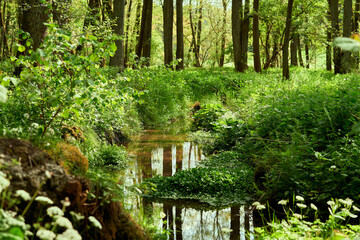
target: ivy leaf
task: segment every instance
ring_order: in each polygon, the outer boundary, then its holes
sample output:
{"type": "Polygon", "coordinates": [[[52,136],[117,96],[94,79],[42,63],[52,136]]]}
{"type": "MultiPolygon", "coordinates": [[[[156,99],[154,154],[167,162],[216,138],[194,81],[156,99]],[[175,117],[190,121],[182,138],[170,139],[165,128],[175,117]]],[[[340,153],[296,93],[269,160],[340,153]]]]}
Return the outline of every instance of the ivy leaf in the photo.
{"type": "Polygon", "coordinates": [[[18,45],[18,51],[20,52],[24,52],[26,50],[25,46],[21,45],[18,45]]]}
{"type": "Polygon", "coordinates": [[[116,52],[117,48],[116,44],[114,43],[110,45],[110,48],[112,52],[116,52]]]}

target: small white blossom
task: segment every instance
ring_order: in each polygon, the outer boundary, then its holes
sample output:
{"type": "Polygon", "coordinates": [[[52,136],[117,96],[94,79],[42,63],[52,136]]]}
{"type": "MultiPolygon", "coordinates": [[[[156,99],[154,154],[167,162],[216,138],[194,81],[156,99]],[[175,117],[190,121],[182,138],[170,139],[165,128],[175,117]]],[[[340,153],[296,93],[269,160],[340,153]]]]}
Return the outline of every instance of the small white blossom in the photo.
{"type": "Polygon", "coordinates": [[[360,209],[354,205],[352,206],[354,211],[356,211],[360,212],[360,209]]]}
{"type": "Polygon", "coordinates": [[[287,205],[288,201],[289,200],[281,200],[277,203],[280,205],[287,205]]]}
{"type": "Polygon", "coordinates": [[[73,229],[67,229],[66,231],[61,234],[59,234],[56,238],[56,240],[82,240],[82,238],[78,232],[77,230],[73,229]]]}
{"type": "Polygon", "coordinates": [[[255,202],[251,205],[256,206],[261,205],[261,203],[259,202],[255,202]]]}
{"type": "Polygon", "coordinates": [[[6,178],[4,173],[0,171],[0,193],[10,185],[10,181],[6,178]]]}
{"type": "Polygon", "coordinates": [[[307,205],[299,203],[295,204],[300,208],[302,209],[307,207],[307,205]]]}
{"type": "Polygon", "coordinates": [[[350,213],[349,212],[349,217],[353,218],[357,218],[358,216],[354,214],[350,213]]]}
{"type": "Polygon", "coordinates": [[[302,215],[300,214],[294,213],[293,216],[299,219],[302,219],[302,215]]]}
{"type": "Polygon", "coordinates": [[[336,169],[336,165],[333,165],[329,168],[332,169],[336,169]]]}
{"type": "Polygon", "coordinates": [[[304,201],[304,198],[301,196],[296,196],[296,198],[295,196],[296,200],[300,201],[304,201]]]}
{"type": "Polygon", "coordinates": [[[312,203],[311,202],[310,206],[313,210],[317,211],[319,209],[312,203]]]}
{"type": "Polygon", "coordinates": [[[343,204],[343,205],[350,206],[351,206],[353,202],[354,201],[349,198],[348,198],[344,200],[343,199],[339,199],[339,202],[343,204]]]}
{"type": "Polygon", "coordinates": [[[101,229],[102,229],[102,226],[100,222],[93,216],[89,216],[89,218],[88,218],[90,222],[91,222],[93,226],[98,228],[101,229]]]}
{"type": "Polygon", "coordinates": [[[326,203],[330,206],[334,206],[335,204],[335,202],[331,200],[330,200],[326,203]]]}
{"type": "Polygon", "coordinates": [[[70,220],[64,217],[61,216],[57,218],[55,222],[58,226],[63,227],[69,229],[73,229],[72,222],[71,224],[70,220]]]}
{"type": "Polygon", "coordinates": [[[37,129],[39,128],[39,124],[37,123],[33,123],[32,122],[31,127],[37,129]]]}
{"type": "Polygon", "coordinates": [[[223,228],[220,230],[224,233],[231,233],[232,231],[232,229],[228,228],[223,228]]]}
{"type": "Polygon", "coordinates": [[[257,205],[256,208],[257,210],[261,210],[266,209],[265,205],[259,204],[261,205],[257,205]]]}
{"type": "Polygon", "coordinates": [[[163,212],[160,213],[160,218],[165,218],[166,216],[167,215],[163,212]]]}
{"type": "Polygon", "coordinates": [[[64,213],[60,208],[56,206],[51,206],[53,207],[49,207],[47,210],[47,214],[51,217],[58,216],[63,216],[64,214],[64,213]]]}
{"type": "Polygon", "coordinates": [[[40,203],[45,205],[46,204],[52,205],[53,203],[53,201],[47,197],[41,196],[39,196],[35,198],[35,201],[41,202],[40,203]]]}
{"type": "Polygon", "coordinates": [[[63,206],[67,207],[71,205],[71,202],[70,202],[68,197],[67,197],[63,200],[61,200],[61,202],[63,205],[63,206]]]}
{"type": "Polygon", "coordinates": [[[29,118],[30,117],[28,113],[26,113],[23,115],[25,118],[29,118]]]}
{"type": "Polygon", "coordinates": [[[31,200],[31,197],[29,193],[24,190],[17,190],[15,194],[16,197],[20,197],[24,200],[27,201],[31,200]]]}
{"type": "Polygon", "coordinates": [[[50,231],[42,228],[37,231],[36,236],[43,240],[53,240],[56,236],[56,234],[51,231],[50,231]]]}
{"type": "Polygon", "coordinates": [[[51,178],[52,174],[52,173],[47,170],[45,172],[46,177],[49,179],[51,178]]]}

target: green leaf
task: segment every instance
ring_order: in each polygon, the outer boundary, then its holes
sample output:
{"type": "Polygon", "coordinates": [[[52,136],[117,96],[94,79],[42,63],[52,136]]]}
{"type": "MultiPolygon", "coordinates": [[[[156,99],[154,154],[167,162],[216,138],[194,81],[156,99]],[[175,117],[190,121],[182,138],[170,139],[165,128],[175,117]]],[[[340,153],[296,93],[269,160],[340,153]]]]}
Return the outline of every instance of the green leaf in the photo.
{"type": "Polygon", "coordinates": [[[117,48],[116,44],[114,43],[110,45],[110,48],[112,52],[116,52],[117,48]]]}
{"type": "Polygon", "coordinates": [[[358,52],[360,51],[360,43],[357,41],[353,39],[344,37],[338,37],[334,39],[334,45],[341,48],[341,49],[345,51],[358,52]]]}
{"type": "Polygon", "coordinates": [[[10,233],[20,238],[20,239],[24,239],[24,233],[21,228],[17,227],[13,227],[9,230],[9,234],[10,233]]]}
{"type": "Polygon", "coordinates": [[[0,85],[0,103],[4,103],[6,102],[8,97],[7,94],[7,90],[4,86],[0,85]]]}
{"type": "Polygon", "coordinates": [[[18,45],[18,50],[19,52],[23,52],[27,49],[22,45],[18,45]]]}

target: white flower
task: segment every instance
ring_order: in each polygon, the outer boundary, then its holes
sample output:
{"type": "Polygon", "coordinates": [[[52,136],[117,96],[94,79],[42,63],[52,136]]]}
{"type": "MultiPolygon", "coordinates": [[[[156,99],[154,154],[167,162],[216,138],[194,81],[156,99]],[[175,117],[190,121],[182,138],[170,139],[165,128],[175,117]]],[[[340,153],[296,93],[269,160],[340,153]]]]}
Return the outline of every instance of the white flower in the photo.
{"type": "Polygon", "coordinates": [[[47,170],[45,172],[46,177],[49,179],[51,178],[52,174],[52,173],[47,170]]]}
{"type": "Polygon", "coordinates": [[[300,208],[302,209],[307,207],[307,205],[299,203],[295,204],[300,208]]]}
{"type": "Polygon", "coordinates": [[[5,179],[5,175],[4,173],[0,171],[0,193],[10,185],[10,181],[6,178],[5,179]]]}
{"type": "Polygon", "coordinates": [[[311,202],[310,206],[313,210],[317,211],[319,209],[312,203],[311,202]]]}
{"type": "Polygon", "coordinates": [[[96,228],[102,229],[102,226],[100,222],[93,216],[89,216],[88,219],[92,224],[94,227],[98,227],[96,228]]]}
{"type": "Polygon", "coordinates": [[[60,208],[56,206],[51,206],[53,207],[49,207],[47,210],[47,214],[51,217],[58,216],[63,216],[64,214],[64,213],[60,208]]]}
{"type": "Polygon", "coordinates": [[[360,209],[354,205],[352,206],[354,211],[360,211],[360,209]]]}
{"type": "Polygon", "coordinates": [[[162,218],[162,219],[166,217],[166,214],[163,212],[160,213],[160,218],[162,218]]]}
{"type": "Polygon", "coordinates": [[[29,118],[30,117],[28,113],[26,113],[23,115],[25,118],[29,118]]]}
{"type": "Polygon", "coordinates": [[[68,197],[67,197],[63,200],[61,200],[61,202],[63,205],[63,206],[67,207],[71,205],[71,202],[70,202],[68,197]]]}
{"type": "Polygon", "coordinates": [[[78,232],[77,230],[71,229],[67,229],[66,231],[56,237],[56,240],[82,240],[82,238],[78,232]]]}
{"type": "Polygon", "coordinates": [[[220,230],[224,233],[228,233],[232,232],[232,229],[228,228],[223,228],[220,230]]]}
{"type": "Polygon", "coordinates": [[[288,201],[289,200],[280,200],[278,203],[278,204],[283,205],[287,205],[288,201]]]}
{"type": "Polygon", "coordinates": [[[261,203],[259,202],[255,202],[251,205],[256,206],[261,205],[261,203]]]}
{"type": "Polygon", "coordinates": [[[55,222],[55,224],[57,224],[59,226],[69,229],[73,229],[72,222],[71,224],[70,220],[64,217],[60,216],[59,218],[58,216],[55,222]]]}
{"type": "Polygon", "coordinates": [[[304,198],[301,196],[296,196],[296,198],[295,196],[296,200],[300,201],[304,201],[304,198]]]}
{"type": "Polygon", "coordinates": [[[256,208],[257,210],[261,210],[266,209],[265,205],[259,204],[261,205],[257,205],[256,208]]]}
{"type": "Polygon", "coordinates": [[[37,123],[33,123],[32,122],[31,127],[37,129],[39,128],[39,124],[37,123]]]}
{"type": "Polygon", "coordinates": [[[37,231],[36,236],[43,240],[53,240],[56,236],[56,234],[51,231],[50,231],[42,228],[37,231]]]}
{"type": "Polygon", "coordinates": [[[302,219],[302,215],[295,213],[294,212],[293,216],[299,219],[302,219]]]}
{"type": "Polygon", "coordinates": [[[350,206],[351,206],[353,202],[354,201],[349,198],[345,199],[347,200],[339,199],[339,202],[343,204],[343,205],[350,206]]]}
{"type": "Polygon", "coordinates": [[[27,201],[31,200],[31,197],[29,193],[24,190],[17,190],[15,194],[16,197],[20,197],[24,200],[27,201]]]}
{"type": "Polygon", "coordinates": [[[331,200],[327,202],[328,205],[333,206],[335,205],[335,202],[331,200]]]}
{"type": "Polygon", "coordinates": [[[49,205],[53,204],[53,201],[47,197],[41,196],[39,196],[34,199],[39,202],[41,202],[39,203],[46,205],[44,204],[49,204],[49,205]]]}
{"type": "Polygon", "coordinates": [[[336,165],[333,165],[329,168],[332,169],[336,169],[336,165]]]}
{"type": "Polygon", "coordinates": [[[349,214],[349,217],[353,218],[357,218],[358,216],[349,212],[348,216],[349,214]]]}

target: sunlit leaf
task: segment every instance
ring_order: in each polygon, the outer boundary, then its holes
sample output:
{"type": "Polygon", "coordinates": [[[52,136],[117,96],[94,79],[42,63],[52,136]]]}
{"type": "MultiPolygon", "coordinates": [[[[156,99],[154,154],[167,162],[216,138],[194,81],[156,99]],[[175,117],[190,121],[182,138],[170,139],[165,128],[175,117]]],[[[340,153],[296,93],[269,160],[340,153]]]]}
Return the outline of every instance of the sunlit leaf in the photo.
{"type": "Polygon", "coordinates": [[[24,52],[26,50],[25,46],[21,45],[18,46],[18,51],[20,52],[24,52]]]}
{"type": "Polygon", "coordinates": [[[0,101],[1,103],[5,103],[7,100],[7,90],[4,86],[0,85],[0,101]]]}
{"type": "Polygon", "coordinates": [[[334,39],[334,45],[341,48],[342,50],[347,51],[356,52],[360,51],[360,44],[357,40],[349,38],[343,37],[338,37],[334,39]]]}

